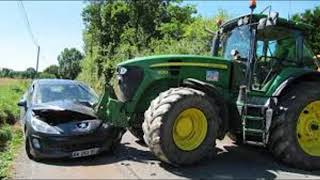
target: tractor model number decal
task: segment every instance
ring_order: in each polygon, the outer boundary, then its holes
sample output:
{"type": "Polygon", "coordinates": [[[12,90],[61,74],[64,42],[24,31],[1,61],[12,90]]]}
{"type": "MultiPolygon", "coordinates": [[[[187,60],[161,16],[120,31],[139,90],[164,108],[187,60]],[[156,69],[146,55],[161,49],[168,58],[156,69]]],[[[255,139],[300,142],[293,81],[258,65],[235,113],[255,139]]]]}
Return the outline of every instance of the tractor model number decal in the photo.
{"type": "Polygon", "coordinates": [[[163,75],[168,75],[169,73],[169,71],[164,70],[160,70],[159,72],[158,70],[158,74],[163,75]]]}
{"type": "Polygon", "coordinates": [[[218,81],[219,79],[219,72],[217,71],[212,70],[208,70],[207,72],[206,70],[206,81],[218,81]]]}

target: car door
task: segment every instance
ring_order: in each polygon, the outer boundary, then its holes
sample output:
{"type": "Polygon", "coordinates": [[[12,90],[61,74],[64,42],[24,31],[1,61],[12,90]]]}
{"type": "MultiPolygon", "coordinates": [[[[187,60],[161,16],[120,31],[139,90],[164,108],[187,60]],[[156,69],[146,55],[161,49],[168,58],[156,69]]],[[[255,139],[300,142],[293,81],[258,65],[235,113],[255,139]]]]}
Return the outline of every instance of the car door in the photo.
{"type": "Polygon", "coordinates": [[[28,118],[27,113],[29,109],[32,105],[32,101],[33,97],[35,84],[33,83],[28,89],[24,95],[23,96],[21,100],[26,101],[25,106],[21,106],[20,109],[20,119],[22,124],[24,125],[26,123],[27,119],[28,118]]]}
{"type": "MultiPolygon", "coordinates": [[[[26,113],[26,106],[21,106],[19,105],[20,114],[19,115],[19,120],[22,121],[26,113]]],[[[19,102],[21,103],[22,102],[26,102],[27,101],[28,91],[28,89],[21,98],[19,102]]]]}

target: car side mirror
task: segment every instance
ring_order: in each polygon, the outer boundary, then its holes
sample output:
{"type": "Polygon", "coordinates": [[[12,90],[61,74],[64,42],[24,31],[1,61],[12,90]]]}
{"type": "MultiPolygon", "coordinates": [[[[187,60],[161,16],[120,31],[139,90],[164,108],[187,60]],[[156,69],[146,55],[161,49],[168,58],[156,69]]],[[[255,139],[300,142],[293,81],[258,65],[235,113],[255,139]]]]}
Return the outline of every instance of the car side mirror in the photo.
{"type": "Polygon", "coordinates": [[[21,107],[26,107],[27,105],[27,104],[26,100],[21,100],[16,104],[21,107]]]}

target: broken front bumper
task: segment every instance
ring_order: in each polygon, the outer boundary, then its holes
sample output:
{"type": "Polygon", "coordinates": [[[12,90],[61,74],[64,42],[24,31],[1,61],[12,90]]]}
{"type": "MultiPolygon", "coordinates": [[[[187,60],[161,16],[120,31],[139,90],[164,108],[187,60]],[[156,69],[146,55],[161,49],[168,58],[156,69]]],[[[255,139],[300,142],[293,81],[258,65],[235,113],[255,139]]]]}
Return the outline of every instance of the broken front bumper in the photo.
{"type": "Polygon", "coordinates": [[[72,153],[76,151],[81,151],[91,149],[98,149],[97,153],[99,153],[110,150],[113,144],[119,141],[122,135],[123,131],[120,129],[105,124],[100,126],[100,127],[91,133],[86,134],[82,135],[72,135],[68,136],[58,135],[50,135],[42,133],[37,132],[30,128],[29,129],[27,136],[30,142],[31,154],[36,157],[41,159],[44,158],[72,158],[72,153]],[[35,139],[38,145],[35,144],[35,139]]]}
{"type": "Polygon", "coordinates": [[[114,90],[108,83],[105,88],[104,94],[102,95],[96,108],[98,118],[113,125],[113,126],[120,127],[128,127],[128,119],[125,108],[125,103],[120,101],[119,101],[114,92],[114,90]]]}

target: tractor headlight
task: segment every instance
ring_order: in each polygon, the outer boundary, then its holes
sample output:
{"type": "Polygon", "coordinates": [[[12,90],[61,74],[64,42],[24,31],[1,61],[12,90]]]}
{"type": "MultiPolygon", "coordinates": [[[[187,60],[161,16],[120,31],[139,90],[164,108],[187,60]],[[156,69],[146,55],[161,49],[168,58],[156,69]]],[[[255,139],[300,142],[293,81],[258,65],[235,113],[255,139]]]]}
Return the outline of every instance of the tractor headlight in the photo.
{"type": "Polygon", "coordinates": [[[34,117],[32,118],[31,119],[31,125],[35,131],[48,134],[60,134],[60,132],[56,129],[43,121],[40,120],[35,117],[34,117]]]}
{"type": "Polygon", "coordinates": [[[142,81],[144,76],[144,72],[143,68],[136,66],[128,66],[122,67],[124,66],[119,66],[118,65],[116,75],[117,73],[117,82],[114,87],[116,96],[117,96],[118,100],[124,102],[131,99],[133,97],[136,90],[139,86],[142,81]]]}
{"type": "Polygon", "coordinates": [[[119,75],[123,75],[127,73],[128,69],[127,71],[127,68],[123,67],[118,67],[117,72],[119,75]]]}

